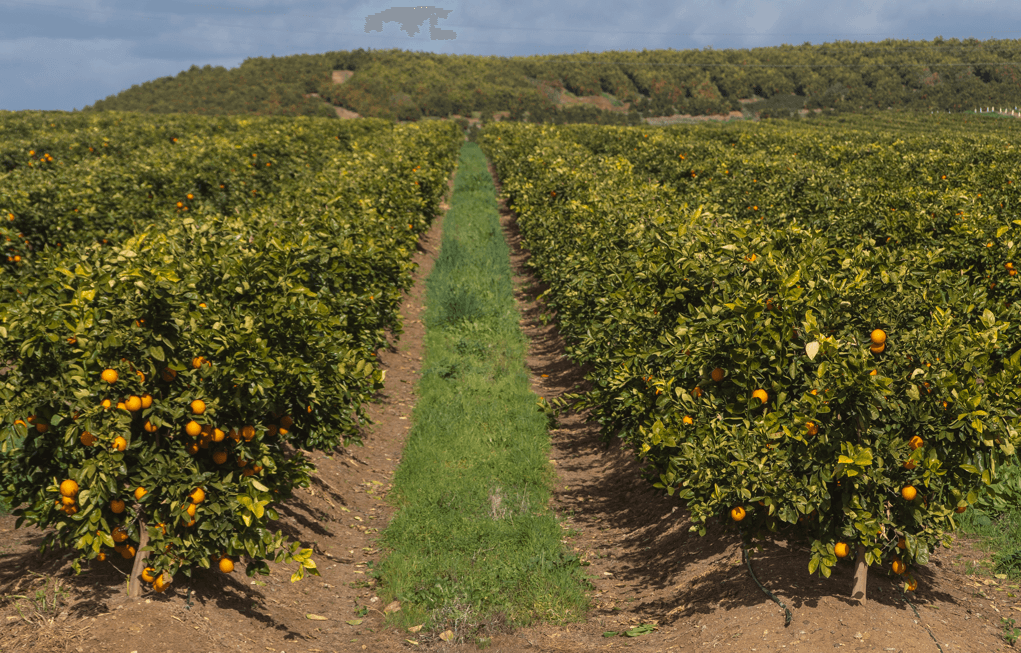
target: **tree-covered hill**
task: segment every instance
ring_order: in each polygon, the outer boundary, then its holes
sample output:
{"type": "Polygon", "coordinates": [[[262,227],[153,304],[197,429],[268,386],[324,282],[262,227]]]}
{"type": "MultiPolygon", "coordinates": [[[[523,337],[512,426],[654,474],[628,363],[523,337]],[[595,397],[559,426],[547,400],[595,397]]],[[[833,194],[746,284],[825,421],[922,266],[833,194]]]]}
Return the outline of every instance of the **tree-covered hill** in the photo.
{"type": "Polygon", "coordinates": [[[758,98],[752,107],[787,112],[801,108],[855,111],[889,107],[922,111],[967,111],[977,106],[1013,106],[1021,104],[1021,40],[936,39],[931,41],[836,42],[826,44],[723,50],[652,50],[513,57],[450,55],[394,50],[362,50],[250,59],[233,69],[195,66],[177,75],[137,85],[85,109],[218,114],[334,115],[333,104],[366,116],[403,120],[510,111],[512,119],[555,120],[567,113],[601,122],[636,122],[639,118],[685,113],[694,115],[724,113],[741,107],[740,99],[758,98]],[[564,94],[606,97],[629,111],[604,112],[591,106],[561,107],[564,94]],[[343,85],[332,82],[333,69],[355,72],[343,85]]]}

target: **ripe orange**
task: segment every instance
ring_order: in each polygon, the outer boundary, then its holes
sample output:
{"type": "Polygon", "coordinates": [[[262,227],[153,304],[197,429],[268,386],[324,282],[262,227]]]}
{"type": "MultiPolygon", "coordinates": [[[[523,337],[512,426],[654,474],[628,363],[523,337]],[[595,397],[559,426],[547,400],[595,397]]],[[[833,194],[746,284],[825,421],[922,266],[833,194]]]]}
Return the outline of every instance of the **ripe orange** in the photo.
{"type": "Polygon", "coordinates": [[[167,586],[170,581],[166,580],[167,578],[166,574],[161,574],[156,577],[153,583],[153,588],[156,592],[161,593],[165,591],[167,586]]]}
{"type": "Polygon", "coordinates": [[[146,488],[140,486],[135,489],[134,494],[136,500],[141,500],[147,492],[146,488]]]}
{"type": "Polygon", "coordinates": [[[201,434],[203,426],[193,420],[186,423],[185,430],[186,434],[192,437],[196,437],[201,434]]]}
{"type": "Polygon", "coordinates": [[[887,338],[886,333],[880,329],[876,329],[871,332],[870,337],[872,344],[877,346],[881,346],[885,344],[887,338]]]}
{"type": "Polygon", "coordinates": [[[196,513],[197,508],[196,504],[192,503],[186,507],[186,512],[189,517],[194,517],[196,513]]]}
{"type": "Polygon", "coordinates": [[[289,415],[284,415],[280,420],[280,427],[289,429],[294,424],[292,417],[289,415]]]}
{"type": "Polygon", "coordinates": [[[132,395],[127,400],[124,404],[128,411],[132,412],[136,412],[142,408],[142,401],[140,397],[132,395]]]}
{"type": "Polygon", "coordinates": [[[147,409],[152,406],[153,401],[153,397],[149,394],[145,394],[141,396],[141,405],[143,409],[147,409]]]}
{"type": "Polygon", "coordinates": [[[120,526],[116,526],[113,530],[111,534],[113,540],[118,543],[125,541],[128,537],[127,532],[120,526]]]}
{"type": "Polygon", "coordinates": [[[900,575],[904,574],[907,570],[907,565],[902,561],[898,558],[895,558],[891,564],[891,568],[894,573],[900,575]]]}
{"type": "Polygon", "coordinates": [[[761,389],[755,390],[752,394],[752,398],[759,399],[762,404],[765,404],[768,400],[768,395],[765,390],[761,389]]]}
{"type": "Polygon", "coordinates": [[[902,550],[906,550],[907,546],[905,538],[901,537],[898,541],[898,545],[897,543],[898,548],[902,550]]]}
{"type": "Polygon", "coordinates": [[[844,558],[848,556],[850,552],[849,545],[845,542],[837,542],[834,549],[835,555],[839,558],[844,558]]]}
{"type": "Polygon", "coordinates": [[[65,505],[63,508],[63,512],[68,515],[72,515],[76,513],[78,509],[75,505],[71,504],[72,505],[65,505]]]}
{"type": "Polygon", "coordinates": [[[123,437],[117,436],[114,441],[113,448],[117,451],[124,452],[127,448],[127,441],[123,437]]]}
{"type": "Polygon", "coordinates": [[[156,432],[159,429],[149,421],[147,420],[143,426],[144,430],[150,433],[156,432]]]}
{"type": "Polygon", "coordinates": [[[255,434],[254,426],[244,426],[241,431],[241,435],[243,436],[246,441],[251,441],[255,434]]]}
{"type": "Polygon", "coordinates": [[[910,470],[915,468],[916,466],[915,462],[912,460],[907,460],[903,465],[905,468],[910,470]]]}
{"type": "Polygon", "coordinates": [[[188,495],[191,502],[195,504],[202,503],[205,498],[205,491],[201,488],[196,488],[193,492],[188,495]]]}
{"type": "Polygon", "coordinates": [[[215,442],[221,442],[225,439],[226,435],[220,428],[216,428],[213,430],[212,441],[215,442]]]}
{"type": "Polygon", "coordinates": [[[141,579],[148,583],[153,583],[155,580],[155,570],[150,567],[146,567],[141,574],[141,579]]]}
{"type": "Polygon", "coordinates": [[[266,426],[267,430],[267,436],[272,437],[276,436],[280,430],[276,424],[270,424],[266,426]]]}
{"type": "Polygon", "coordinates": [[[878,354],[882,353],[885,349],[885,344],[879,345],[872,344],[870,347],[870,351],[874,354],[878,354]]]}
{"type": "Polygon", "coordinates": [[[719,383],[724,379],[725,375],[725,371],[721,368],[715,368],[711,373],[711,377],[714,382],[719,383]]]}
{"type": "Polygon", "coordinates": [[[242,436],[240,431],[235,428],[231,428],[228,434],[230,438],[237,442],[239,442],[242,436]]]}
{"type": "Polygon", "coordinates": [[[192,361],[192,367],[195,369],[199,369],[207,360],[203,357],[195,357],[192,361]]]}
{"type": "Polygon", "coordinates": [[[730,516],[734,521],[739,522],[745,518],[746,512],[744,508],[739,506],[733,508],[730,512],[730,516]]]}
{"type": "Polygon", "coordinates": [[[190,527],[194,526],[197,522],[197,520],[193,518],[191,518],[189,522],[189,517],[185,516],[183,517],[182,518],[182,522],[185,526],[186,527],[190,527]]]}
{"type": "Polygon", "coordinates": [[[40,433],[44,433],[48,431],[49,429],[49,425],[44,423],[37,423],[35,426],[36,430],[40,433]]]}
{"type": "Polygon", "coordinates": [[[917,497],[917,490],[913,486],[909,485],[902,488],[901,493],[903,498],[908,501],[912,501],[917,497]]]}
{"type": "Polygon", "coordinates": [[[688,416],[684,416],[682,420],[683,424],[688,425],[692,425],[693,421],[692,417],[688,416]]]}
{"type": "Polygon", "coordinates": [[[125,508],[125,501],[118,499],[112,499],[110,502],[110,507],[112,512],[116,514],[120,514],[124,512],[125,508]]]}
{"type": "Polygon", "coordinates": [[[102,408],[106,410],[109,410],[112,406],[113,405],[110,399],[104,399],[101,403],[102,408]]]}
{"type": "Polygon", "coordinates": [[[696,386],[693,391],[692,393],[694,397],[699,398],[701,397],[703,393],[701,389],[701,388],[696,386]]]}
{"type": "Polygon", "coordinates": [[[809,436],[813,436],[817,435],[818,431],[817,425],[813,422],[806,422],[806,431],[809,436]]]}
{"type": "Polygon", "coordinates": [[[202,415],[205,411],[206,407],[205,403],[201,400],[195,400],[190,403],[190,408],[193,413],[197,415],[202,415]]]}
{"type": "Polygon", "coordinates": [[[126,405],[123,401],[119,401],[116,406],[118,410],[127,410],[126,405]]]}
{"type": "Polygon", "coordinates": [[[90,432],[86,431],[81,434],[79,439],[82,445],[91,447],[94,444],[96,440],[94,436],[90,432]]]}
{"type": "MultiPolygon", "coordinates": [[[[277,432],[277,434],[281,436],[281,437],[286,436],[289,432],[288,428],[280,427],[277,432]]],[[[660,391],[661,390],[657,389],[656,394],[658,395],[660,391]]]]}
{"type": "Polygon", "coordinates": [[[130,559],[134,557],[136,553],[135,547],[129,545],[125,545],[121,550],[121,554],[124,559],[130,559]]]}
{"type": "Polygon", "coordinates": [[[955,512],[959,514],[965,512],[967,508],[966,504],[965,506],[958,506],[955,510],[955,512]]]}
{"type": "Polygon", "coordinates": [[[227,452],[222,450],[219,450],[213,453],[213,460],[217,465],[221,465],[226,462],[228,457],[227,452]]]}
{"type": "Polygon", "coordinates": [[[193,456],[197,454],[200,448],[198,443],[192,442],[187,445],[186,448],[187,453],[193,456]]]}
{"type": "Polygon", "coordinates": [[[161,378],[166,382],[171,382],[176,378],[177,372],[169,368],[164,368],[161,374],[161,378]]]}
{"type": "Polygon", "coordinates": [[[101,562],[106,560],[106,555],[104,552],[100,552],[96,555],[96,559],[101,562]]]}
{"type": "Polygon", "coordinates": [[[917,588],[917,580],[913,578],[910,578],[906,581],[905,588],[906,591],[915,591],[917,588]]]}
{"type": "Polygon", "coordinates": [[[234,565],[231,559],[227,557],[224,557],[219,560],[219,569],[224,573],[230,573],[234,570],[234,565]]]}
{"type": "Polygon", "coordinates": [[[118,372],[115,370],[109,368],[104,370],[101,374],[101,379],[106,382],[110,384],[116,383],[118,379],[118,372]]]}
{"type": "Polygon", "coordinates": [[[917,435],[912,437],[909,441],[909,445],[913,451],[914,450],[917,449],[923,445],[923,440],[917,435]]]}
{"type": "Polygon", "coordinates": [[[75,505],[75,498],[66,496],[62,496],[61,499],[61,503],[63,507],[71,506],[75,505]]]}
{"type": "Polygon", "coordinates": [[[59,487],[60,494],[65,497],[75,497],[79,490],[79,486],[74,480],[68,479],[62,482],[59,487]]]}

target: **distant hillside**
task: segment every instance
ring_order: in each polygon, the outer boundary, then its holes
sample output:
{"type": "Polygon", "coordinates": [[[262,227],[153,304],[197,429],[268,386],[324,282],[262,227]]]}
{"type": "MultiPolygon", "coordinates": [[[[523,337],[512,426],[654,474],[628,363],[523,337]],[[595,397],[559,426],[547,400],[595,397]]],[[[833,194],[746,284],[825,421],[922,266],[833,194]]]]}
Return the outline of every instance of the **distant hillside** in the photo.
{"type": "Polygon", "coordinates": [[[140,84],[85,109],[216,114],[334,115],[342,113],[399,120],[506,112],[514,119],[562,121],[565,115],[596,122],[637,122],[642,118],[680,114],[704,115],[725,113],[742,108],[786,114],[802,109],[828,108],[839,112],[892,108],[925,111],[969,110],[977,106],[1021,106],[1021,40],[937,40],[927,41],[842,42],[734,50],[655,50],[513,57],[449,55],[393,50],[363,50],[249,59],[234,69],[195,66],[175,76],[140,84]],[[352,71],[353,75],[334,76],[332,71],[352,71]]]}

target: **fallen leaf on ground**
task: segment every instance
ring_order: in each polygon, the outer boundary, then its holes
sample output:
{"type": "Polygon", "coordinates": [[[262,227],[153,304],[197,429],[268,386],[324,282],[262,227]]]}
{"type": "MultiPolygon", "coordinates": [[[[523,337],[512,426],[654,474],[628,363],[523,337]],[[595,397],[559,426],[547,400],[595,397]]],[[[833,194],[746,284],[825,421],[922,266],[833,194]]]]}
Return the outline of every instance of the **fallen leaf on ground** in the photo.
{"type": "Polygon", "coordinates": [[[451,630],[446,630],[439,635],[440,639],[446,642],[452,641],[454,634],[451,630]]]}
{"type": "Polygon", "coordinates": [[[383,610],[384,614],[388,614],[399,611],[401,607],[399,601],[394,601],[389,604],[383,610]]]}
{"type": "Polygon", "coordinates": [[[310,614],[306,614],[306,618],[310,620],[316,620],[323,621],[328,620],[327,617],[319,615],[308,613],[310,614]]]}
{"type": "Polygon", "coordinates": [[[363,621],[360,619],[355,619],[345,622],[348,624],[354,626],[360,625],[363,621]]]}
{"type": "Polygon", "coordinates": [[[416,633],[420,631],[423,628],[424,624],[420,624],[420,625],[409,627],[407,630],[412,633],[416,633]]]}

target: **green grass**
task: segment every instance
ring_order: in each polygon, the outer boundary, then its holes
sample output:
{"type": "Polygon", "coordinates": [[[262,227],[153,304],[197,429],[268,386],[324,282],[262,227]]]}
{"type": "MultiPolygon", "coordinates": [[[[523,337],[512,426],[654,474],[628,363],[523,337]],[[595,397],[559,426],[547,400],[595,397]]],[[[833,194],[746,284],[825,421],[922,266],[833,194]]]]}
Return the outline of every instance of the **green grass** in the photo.
{"type": "Polygon", "coordinates": [[[539,619],[560,623],[581,618],[587,609],[586,584],[578,558],[564,549],[565,530],[548,507],[554,474],[549,458],[547,419],[537,408],[537,398],[530,390],[524,359],[527,343],[519,328],[520,315],[514,303],[509,252],[500,227],[495,193],[483,154],[473,142],[463,148],[437,263],[427,281],[426,352],[410,436],[390,496],[399,509],[381,539],[388,552],[376,570],[386,600],[400,599],[403,608],[392,617],[401,627],[425,623],[428,628],[453,628],[459,639],[478,637],[503,625],[523,625],[539,619]]]}
{"type": "Polygon", "coordinates": [[[997,481],[991,488],[991,494],[979,500],[974,508],[968,510],[959,517],[960,532],[979,538],[978,547],[988,553],[990,558],[975,571],[1004,575],[1011,579],[1021,579],[1021,465],[1016,458],[1011,463],[997,469],[997,481]]]}

